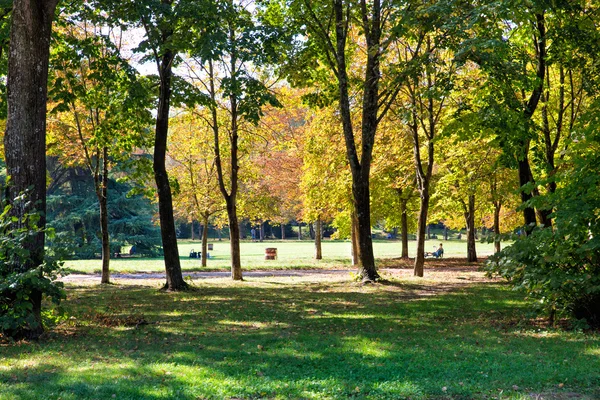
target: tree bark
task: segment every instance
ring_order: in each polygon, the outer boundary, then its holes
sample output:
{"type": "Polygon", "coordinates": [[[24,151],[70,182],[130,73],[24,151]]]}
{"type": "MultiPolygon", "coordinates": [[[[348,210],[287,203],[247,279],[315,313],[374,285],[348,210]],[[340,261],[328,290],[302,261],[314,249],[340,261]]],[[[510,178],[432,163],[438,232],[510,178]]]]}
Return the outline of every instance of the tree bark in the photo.
{"type": "MultiPolygon", "coordinates": [[[[175,55],[171,50],[166,49],[159,62],[160,89],[159,94],[159,100],[156,121],[153,168],[158,195],[160,224],[166,274],[166,281],[165,288],[169,290],[182,290],[188,287],[183,278],[178,250],[175,223],[173,213],[172,196],[170,184],[165,163],[166,155],[170,105],[172,72],[171,68],[175,55]]],[[[165,39],[171,37],[171,32],[162,32],[165,39]]]]}
{"type": "Polygon", "coordinates": [[[104,146],[102,160],[103,168],[102,176],[95,176],[95,185],[100,211],[100,223],[102,247],[102,258],[101,281],[102,284],[110,284],[110,272],[109,268],[111,255],[110,252],[110,240],[108,228],[108,199],[107,195],[108,181],[108,149],[104,146]]]}
{"type": "Polygon", "coordinates": [[[281,226],[281,239],[284,240],[285,238],[285,224],[282,223],[280,226],[281,226]]]}
{"type": "Polygon", "coordinates": [[[317,218],[317,220],[315,223],[315,259],[320,260],[322,259],[322,223],[320,218],[317,218]]]}
{"type": "Polygon", "coordinates": [[[298,222],[298,240],[302,240],[301,224],[302,223],[298,222]]]}
{"type": "Polygon", "coordinates": [[[360,247],[358,243],[358,239],[359,235],[358,230],[358,221],[355,210],[351,214],[351,246],[352,266],[358,266],[360,261],[360,247]]]}
{"type": "Polygon", "coordinates": [[[234,200],[228,199],[226,203],[230,229],[230,242],[231,264],[231,278],[234,280],[243,280],[242,274],[240,252],[240,234],[237,215],[237,208],[234,200]]]}
{"type": "Polygon", "coordinates": [[[425,189],[421,194],[420,208],[417,226],[417,251],[415,259],[414,272],[414,276],[423,277],[424,275],[425,240],[426,231],[428,227],[427,222],[428,210],[430,198],[429,191],[425,189]]]}
{"type": "Polygon", "coordinates": [[[495,201],[494,204],[494,243],[495,253],[499,253],[501,251],[500,234],[501,234],[500,229],[500,222],[501,202],[499,201],[495,201]]]}
{"type": "Polygon", "coordinates": [[[402,199],[400,204],[401,210],[401,237],[402,247],[401,258],[405,259],[409,259],[408,250],[408,224],[407,207],[408,199],[402,199]]]}
{"type": "MultiPolygon", "coordinates": [[[[52,24],[58,0],[15,0],[13,4],[8,65],[7,91],[8,111],[4,141],[7,175],[11,177],[8,200],[12,202],[19,194],[28,191],[29,206],[24,209],[13,208],[11,212],[17,217],[19,213],[40,212],[39,228],[46,228],[46,115],[49,50],[52,24]]],[[[45,233],[43,229],[24,244],[31,255],[22,267],[26,270],[31,270],[44,262],[45,233]]],[[[43,332],[41,313],[42,292],[35,290],[30,294],[32,322],[22,335],[31,338],[38,338],[43,332]]]]}
{"type": "Polygon", "coordinates": [[[202,243],[202,247],[201,262],[202,267],[206,267],[207,266],[208,248],[208,230],[209,214],[204,214],[203,217],[202,243]]]}
{"type": "Polygon", "coordinates": [[[471,194],[468,198],[468,203],[467,210],[464,215],[465,217],[467,229],[467,262],[477,262],[476,248],[475,231],[475,195],[471,194]]]}

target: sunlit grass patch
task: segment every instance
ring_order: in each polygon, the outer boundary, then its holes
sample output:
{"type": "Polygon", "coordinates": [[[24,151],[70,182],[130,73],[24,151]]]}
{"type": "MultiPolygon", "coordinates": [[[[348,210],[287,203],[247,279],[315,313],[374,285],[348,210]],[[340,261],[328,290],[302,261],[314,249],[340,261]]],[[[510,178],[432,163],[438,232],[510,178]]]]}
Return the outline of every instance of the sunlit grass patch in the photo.
{"type": "Polygon", "coordinates": [[[252,278],[240,283],[226,279],[194,280],[196,290],[182,293],[159,291],[155,281],[124,281],[115,285],[68,286],[68,298],[64,305],[69,317],[38,343],[2,343],[0,349],[0,399],[113,399],[217,399],[456,399],[527,398],[529,393],[571,393],[590,398],[599,397],[600,339],[597,334],[571,332],[534,326],[526,313],[530,304],[503,284],[483,280],[481,273],[466,269],[456,274],[470,276],[474,280],[452,279],[444,271],[426,271],[427,281],[392,273],[384,284],[363,285],[351,280],[350,275],[252,278]],[[143,316],[143,324],[124,324],[137,316],[143,316]],[[108,324],[97,316],[111,316],[108,324]]]}

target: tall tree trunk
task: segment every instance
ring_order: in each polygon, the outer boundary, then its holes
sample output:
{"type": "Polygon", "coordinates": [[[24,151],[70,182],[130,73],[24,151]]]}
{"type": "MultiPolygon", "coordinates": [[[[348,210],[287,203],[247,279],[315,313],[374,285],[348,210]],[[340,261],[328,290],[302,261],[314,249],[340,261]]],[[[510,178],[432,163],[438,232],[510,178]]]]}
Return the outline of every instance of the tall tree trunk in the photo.
{"type": "Polygon", "coordinates": [[[494,204],[494,241],[495,253],[501,252],[500,233],[501,235],[500,228],[500,222],[501,202],[499,201],[495,201],[494,204]]]}
{"type": "Polygon", "coordinates": [[[242,274],[240,252],[240,234],[237,215],[237,208],[234,200],[229,199],[227,202],[227,208],[230,230],[230,242],[231,264],[231,276],[233,280],[243,280],[242,274]]]}
{"type": "Polygon", "coordinates": [[[95,176],[95,182],[96,192],[99,204],[100,212],[100,223],[102,247],[102,258],[101,281],[102,284],[110,284],[110,272],[109,268],[110,260],[110,241],[108,227],[108,209],[107,205],[108,201],[107,193],[108,183],[108,150],[104,146],[102,159],[103,167],[102,176],[95,176]]]}
{"type": "Polygon", "coordinates": [[[359,276],[368,281],[375,281],[380,277],[376,269],[374,258],[371,229],[370,206],[369,180],[362,179],[358,182],[353,182],[354,201],[358,225],[357,235],[358,239],[359,255],[359,276]]]}
{"type": "MultiPolygon", "coordinates": [[[[172,51],[167,49],[163,54],[159,63],[160,86],[155,135],[153,168],[158,195],[160,224],[166,274],[166,283],[165,288],[169,290],[182,290],[188,286],[184,280],[182,274],[178,250],[175,223],[173,213],[172,196],[170,184],[165,164],[166,156],[169,116],[171,92],[172,65],[175,55],[172,51]]],[[[170,33],[165,33],[168,38],[170,33]]]]}
{"type": "Polygon", "coordinates": [[[320,260],[322,259],[322,240],[321,242],[322,234],[322,223],[320,217],[319,217],[315,223],[315,259],[320,260]]]}
{"type": "Polygon", "coordinates": [[[302,223],[298,222],[298,240],[302,240],[302,237],[301,224],[302,223]]]}
{"type": "Polygon", "coordinates": [[[403,199],[400,204],[401,210],[401,241],[402,245],[401,254],[401,258],[405,259],[409,259],[408,246],[408,223],[407,208],[407,204],[408,200],[403,199]]]}
{"type": "Polygon", "coordinates": [[[309,236],[311,240],[315,240],[315,229],[312,223],[308,225],[309,229],[309,236]]]}
{"type": "Polygon", "coordinates": [[[417,228],[417,250],[414,267],[414,276],[423,277],[424,275],[425,245],[426,231],[428,227],[427,221],[429,202],[430,200],[429,191],[425,189],[421,194],[420,207],[417,228]]]}
{"type": "MultiPolygon", "coordinates": [[[[19,194],[29,190],[28,196],[29,204],[26,209],[12,208],[13,215],[35,211],[40,213],[39,228],[46,228],[46,111],[49,50],[52,24],[58,0],[15,0],[13,4],[8,62],[7,94],[8,110],[4,147],[7,175],[11,177],[8,200],[12,202],[19,194]]],[[[41,313],[42,293],[34,289],[29,297],[32,305],[30,312],[32,322],[27,329],[19,334],[31,338],[38,338],[43,332],[41,313]]],[[[24,244],[30,255],[23,268],[28,271],[43,263],[44,257],[45,234],[43,229],[24,244]]]]}
{"type": "Polygon", "coordinates": [[[468,198],[468,207],[465,213],[465,217],[467,229],[467,262],[477,262],[476,248],[475,225],[475,195],[471,194],[468,198]]]}
{"type": "Polygon", "coordinates": [[[201,266],[205,267],[207,266],[208,246],[208,228],[209,216],[207,213],[203,215],[203,219],[202,242],[201,266]]]}
{"type": "Polygon", "coordinates": [[[282,223],[280,226],[281,226],[281,239],[284,240],[285,238],[285,224],[282,223]]]}
{"type": "Polygon", "coordinates": [[[358,241],[359,234],[358,231],[358,219],[354,210],[351,214],[351,244],[352,266],[358,266],[360,261],[360,247],[358,241]]]}

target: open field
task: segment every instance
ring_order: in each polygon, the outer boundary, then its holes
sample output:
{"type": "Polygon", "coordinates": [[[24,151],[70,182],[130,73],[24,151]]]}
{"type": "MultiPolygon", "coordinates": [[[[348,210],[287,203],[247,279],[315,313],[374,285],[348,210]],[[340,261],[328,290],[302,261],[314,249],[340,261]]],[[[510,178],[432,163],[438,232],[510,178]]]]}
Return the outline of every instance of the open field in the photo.
{"type": "Polygon", "coordinates": [[[600,334],[557,330],[527,316],[530,305],[520,295],[499,282],[487,279],[473,267],[451,259],[430,262],[425,279],[414,278],[409,267],[382,271],[388,282],[363,286],[352,281],[350,273],[331,275],[309,270],[296,277],[247,277],[243,283],[222,279],[194,280],[195,292],[167,293],[156,290],[163,280],[124,280],[110,286],[68,284],[67,317],[38,342],[0,343],[0,400],[63,399],[378,399],[600,399],[600,334]]]}
{"type": "MultiPolygon", "coordinates": [[[[324,241],[322,246],[323,254],[323,260],[314,260],[314,243],[310,241],[290,241],[241,242],[241,255],[242,267],[247,270],[260,269],[336,268],[350,265],[350,242],[344,241],[324,241]],[[278,259],[265,261],[264,256],[265,247],[276,247],[278,251],[278,259]]],[[[201,251],[201,243],[197,241],[180,241],[178,247],[183,271],[217,270],[230,268],[229,241],[211,241],[214,245],[214,250],[209,252],[210,256],[207,267],[203,268],[199,259],[189,259],[190,250],[201,251]]],[[[132,258],[111,259],[111,272],[157,272],[164,271],[164,263],[162,259],[132,258]]],[[[445,241],[437,239],[426,241],[426,251],[431,251],[441,243],[444,245],[446,258],[466,257],[466,242],[457,240],[445,241]]],[[[401,249],[401,243],[397,241],[374,241],[374,251],[376,259],[383,260],[400,257],[401,249]]],[[[75,260],[66,262],[64,266],[72,272],[85,273],[99,273],[101,268],[101,260],[75,260]]],[[[493,244],[487,243],[477,243],[478,255],[483,257],[493,254],[493,244]]],[[[416,241],[409,241],[409,254],[412,258],[416,250],[416,241]]]]}

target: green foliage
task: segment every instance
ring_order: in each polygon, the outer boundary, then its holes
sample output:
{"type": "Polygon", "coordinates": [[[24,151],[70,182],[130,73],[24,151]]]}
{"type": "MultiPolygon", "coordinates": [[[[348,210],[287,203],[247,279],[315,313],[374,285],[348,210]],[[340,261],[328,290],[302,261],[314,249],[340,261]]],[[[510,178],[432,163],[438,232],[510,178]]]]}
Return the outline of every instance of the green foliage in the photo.
{"type": "Polygon", "coordinates": [[[597,117],[595,112],[588,117],[589,137],[582,137],[573,149],[574,156],[557,177],[559,186],[554,194],[534,199],[533,204],[554,207],[554,224],[552,229],[536,229],[529,236],[517,238],[514,244],[491,259],[486,268],[488,272],[498,274],[508,279],[516,288],[526,290],[530,296],[539,300],[541,308],[552,316],[556,313],[583,319],[591,326],[600,326],[600,135],[595,130],[597,126],[597,117]]]}
{"type": "Polygon", "coordinates": [[[35,302],[34,298],[38,296],[47,296],[57,305],[65,296],[62,282],[56,282],[58,274],[61,270],[61,263],[47,257],[42,264],[31,268],[26,266],[32,262],[30,252],[25,244],[43,230],[37,226],[41,217],[35,213],[25,214],[19,218],[12,215],[10,210],[14,207],[22,207],[27,201],[26,195],[20,195],[10,206],[6,200],[2,201],[3,210],[0,216],[0,331],[10,337],[21,337],[25,331],[37,329],[42,321],[38,319],[34,310],[35,302]]]}
{"type": "MultiPolygon", "coordinates": [[[[93,188],[93,183],[87,180],[82,184],[78,186],[76,191],[72,192],[64,188],[56,193],[48,196],[48,225],[56,230],[57,234],[47,242],[51,252],[58,248],[66,248],[70,250],[67,258],[91,259],[100,254],[101,248],[100,227],[99,216],[97,210],[97,200],[93,188]]],[[[136,245],[136,254],[150,256],[157,256],[161,254],[159,228],[151,222],[155,211],[148,199],[140,195],[130,195],[131,186],[110,180],[108,189],[110,194],[108,198],[109,228],[111,253],[122,251],[123,247],[136,245]]]]}

